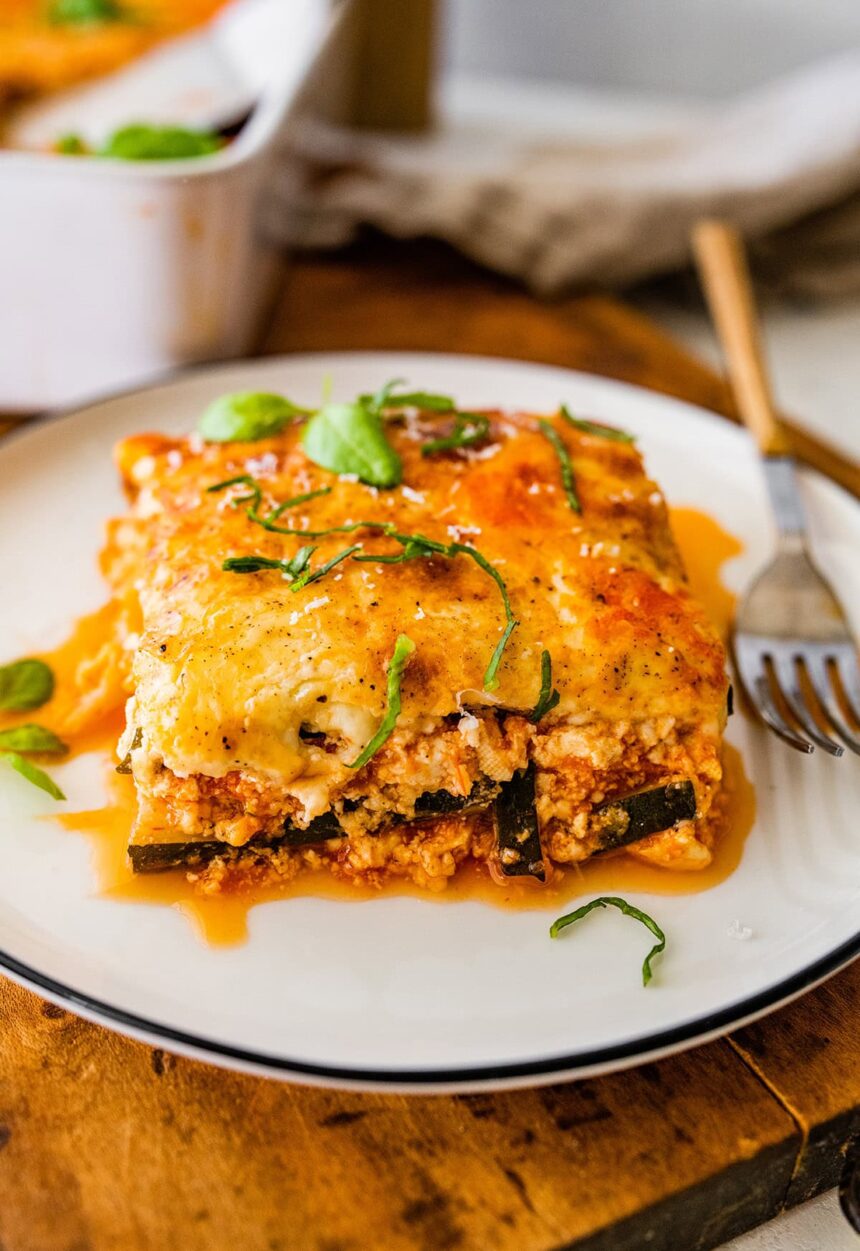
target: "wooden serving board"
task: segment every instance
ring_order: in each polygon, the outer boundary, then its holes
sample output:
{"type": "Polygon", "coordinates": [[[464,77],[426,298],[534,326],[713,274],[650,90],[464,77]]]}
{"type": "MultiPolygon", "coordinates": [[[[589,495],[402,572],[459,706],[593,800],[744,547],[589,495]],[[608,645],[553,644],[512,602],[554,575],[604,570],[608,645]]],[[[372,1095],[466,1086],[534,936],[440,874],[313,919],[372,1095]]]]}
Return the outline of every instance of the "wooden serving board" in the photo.
{"type": "MultiPolygon", "coordinates": [[[[318,1091],[220,1071],[114,1035],[0,979],[0,1248],[4,1251],[433,1251],[556,1251],[703,1251],[837,1182],[846,1146],[860,1128],[859,962],[791,1006],[757,1024],[685,1054],[605,1078],[501,1095],[411,1098],[318,1091]]],[[[730,413],[724,385],[629,308],[595,296],[546,305],[436,248],[370,244],[338,257],[301,262],[292,270],[265,350],[399,348],[506,355],[567,365],[637,382],[730,413]]]]}

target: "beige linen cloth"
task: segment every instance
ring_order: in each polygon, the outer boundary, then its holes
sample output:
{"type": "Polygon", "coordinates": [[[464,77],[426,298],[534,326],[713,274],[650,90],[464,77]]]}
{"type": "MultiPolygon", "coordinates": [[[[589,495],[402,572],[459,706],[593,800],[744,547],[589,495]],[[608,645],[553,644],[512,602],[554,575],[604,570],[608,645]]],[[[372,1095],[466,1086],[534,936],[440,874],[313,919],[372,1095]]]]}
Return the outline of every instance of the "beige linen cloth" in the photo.
{"type": "MultiPolygon", "coordinates": [[[[624,285],[685,266],[691,224],[705,213],[728,216],[758,245],[760,270],[785,292],[838,294],[860,289],[860,49],[818,64],[729,102],[696,107],[627,136],[584,136],[575,123],[568,136],[558,109],[549,133],[485,117],[480,125],[462,124],[450,112],[430,136],[408,137],[352,131],[300,110],[286,137],[285,161],[274,180],[267,216],[269,229],[294,247],[331,247],[347,242],[363,222],[397,237],[431,236],[443,239],[492,269],[521,278],[538,293],[553,294],[581,285],[624,285]]],[[[508,121],[516,114],[516,97],[510,101],[508,121]]]]}

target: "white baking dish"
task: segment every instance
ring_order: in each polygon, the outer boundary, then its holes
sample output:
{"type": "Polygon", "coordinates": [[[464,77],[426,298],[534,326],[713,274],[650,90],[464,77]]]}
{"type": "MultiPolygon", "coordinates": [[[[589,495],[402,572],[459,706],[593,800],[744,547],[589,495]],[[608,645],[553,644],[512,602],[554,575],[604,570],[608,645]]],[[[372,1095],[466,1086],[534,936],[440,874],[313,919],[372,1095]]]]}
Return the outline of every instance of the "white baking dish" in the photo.
{"type": "Polygon", "coordinates": [[[248,20],[234,20],[217,53],[235,57],[236,80],[263,66],[272,69],[252,116],[233,143],[215,155],[190,161],[131,163],[5,150],[0,160],[0,411],[31,411],[76,401],[188,362],[234,356],[248,351],[271,292],[278,256],[259,228],[260,203],[279,136],[311,71],[325,49],[330,72],[332,48],[342,31],[342,10],[334,11],[328,0],[255,0],[247,5],[248,20]]]}

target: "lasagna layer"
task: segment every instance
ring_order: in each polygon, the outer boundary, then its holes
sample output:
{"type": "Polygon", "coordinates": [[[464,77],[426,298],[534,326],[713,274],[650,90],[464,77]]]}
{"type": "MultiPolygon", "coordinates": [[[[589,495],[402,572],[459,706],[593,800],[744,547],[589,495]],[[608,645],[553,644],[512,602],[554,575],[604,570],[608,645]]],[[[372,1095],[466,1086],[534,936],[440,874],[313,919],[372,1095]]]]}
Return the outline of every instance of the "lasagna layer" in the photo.
{"type": "Polygon", "coordinates": [[[532,415],[490,413],[490,436],[480,448],[422,456],[421,443],[446,430],[447,417],[408,412],[385,427],[405,466],[402,486],[383,491],[318,468],[302,452],[297,426],[263,442],[222,444],[145,435],[120,444],[117,460],[132,503],[129,515],[112,523],[105,567],[118,595],[137,595],[143,625],[133,647],[132,694],[121,751],[134,775],[139,804],[131,851],[137,868],[182,862],[215,883],[240,859],[281,876],[319,865],[365,882],[403,875],[427,887],[442,883],[468,857],[508,873],[518,854],[503,845],[505,797],[515,779],[528,779],[546,870],[619,845],[658,864],[698,869],[710,861],[727,690],[722,644],[688,591],[660,490],[646,476],[636,446],[580,431],[558,417],[550,422],[570,456],[582,512],[574,511],[563,485],[557,449],[532,415]],[[384,532],[354,525],[364,520],[476,551],[503,580],[517,624],[502,653],[497,685],[485,688],[486,668],[507,624],[497,581],[464,551],[388,564],[385,558],[403,550],[384,532]],[[353,767],[386,712],[386,669],[399,634],[416,645],[401,682],[401,707],[394,732],[362,768],[353,767]],[[314,571],[359,544],[318,580],[296,590],[276,569],[242,573],[222,569],[226,558],[292,559],[307,542],[314,571]],[[207,489],[237,476],[251,477],[262,493],[258,516],[290,499],[329,487],[328,493],[290,508],[279,521],[300,534],[274,534],[248,518],[247,483],[212,492],[207,489]],[[555,706],[535,721],[545,653],[551,660],[555,706]],[[664,800],[668,825],[658,826],[664,800]]]}

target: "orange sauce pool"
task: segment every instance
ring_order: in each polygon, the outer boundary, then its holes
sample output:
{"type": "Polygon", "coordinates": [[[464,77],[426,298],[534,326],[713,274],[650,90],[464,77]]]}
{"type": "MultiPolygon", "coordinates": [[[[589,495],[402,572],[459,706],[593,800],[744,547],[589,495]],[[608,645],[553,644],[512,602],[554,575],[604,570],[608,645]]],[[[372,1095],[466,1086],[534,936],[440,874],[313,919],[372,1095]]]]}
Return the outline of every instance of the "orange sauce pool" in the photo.
{"type": "MultiPolygon", "coordinates": [[[[724,744],[725,829],[708,868],[695,872],[673,871],[654,867],[620,851],[559,871],[552,883],[544,887],[527,881],[498,886],[481,866],[464,866],[443,892],[436,894],[395,881],[381,890],[343,883],[325,871],[302,874],[291,883],[207,896],[176,871],[138,876],[131,871],[125,851],[135,810],[132,778],[114,773],[116,739],[123,722],[120,699],[110,714],[75,731],[76,701],[71,675],[83,659],[93,655],[116,620],[111,604],[79,622],[70,640],[45,658],[57,676],[57,693],[38,715],[40,720],[65,738],[74,752],[99,750],[107,754],[106,772],[109,801],[103,808],[76,813],[60,812],[51,814],[65,829],[89,835],[94,848],[94,865],[99,891],[108,898],[179,908],[206,942],[215,945],[241,944],[248,936],[248,914],[254,906],[277,899],[311,896],[353,902],[398,895],[442,902],[474,900],[500,907],[562,912],[568,902],[580,896],[629,890],[661,894],[686,894],[706,890],[725,880],[736,869],[755,816],[755,794],[737,750],[724,744]]],[[[673,529],[688,572],[692,591],[725,637],[736,599],[720,582],[721,565],[741,551],[743,546],[704,513],[685,508],[672,510],[673,529]]],[[[118,677],[108,674],[108,690],[118,677]]]]}

